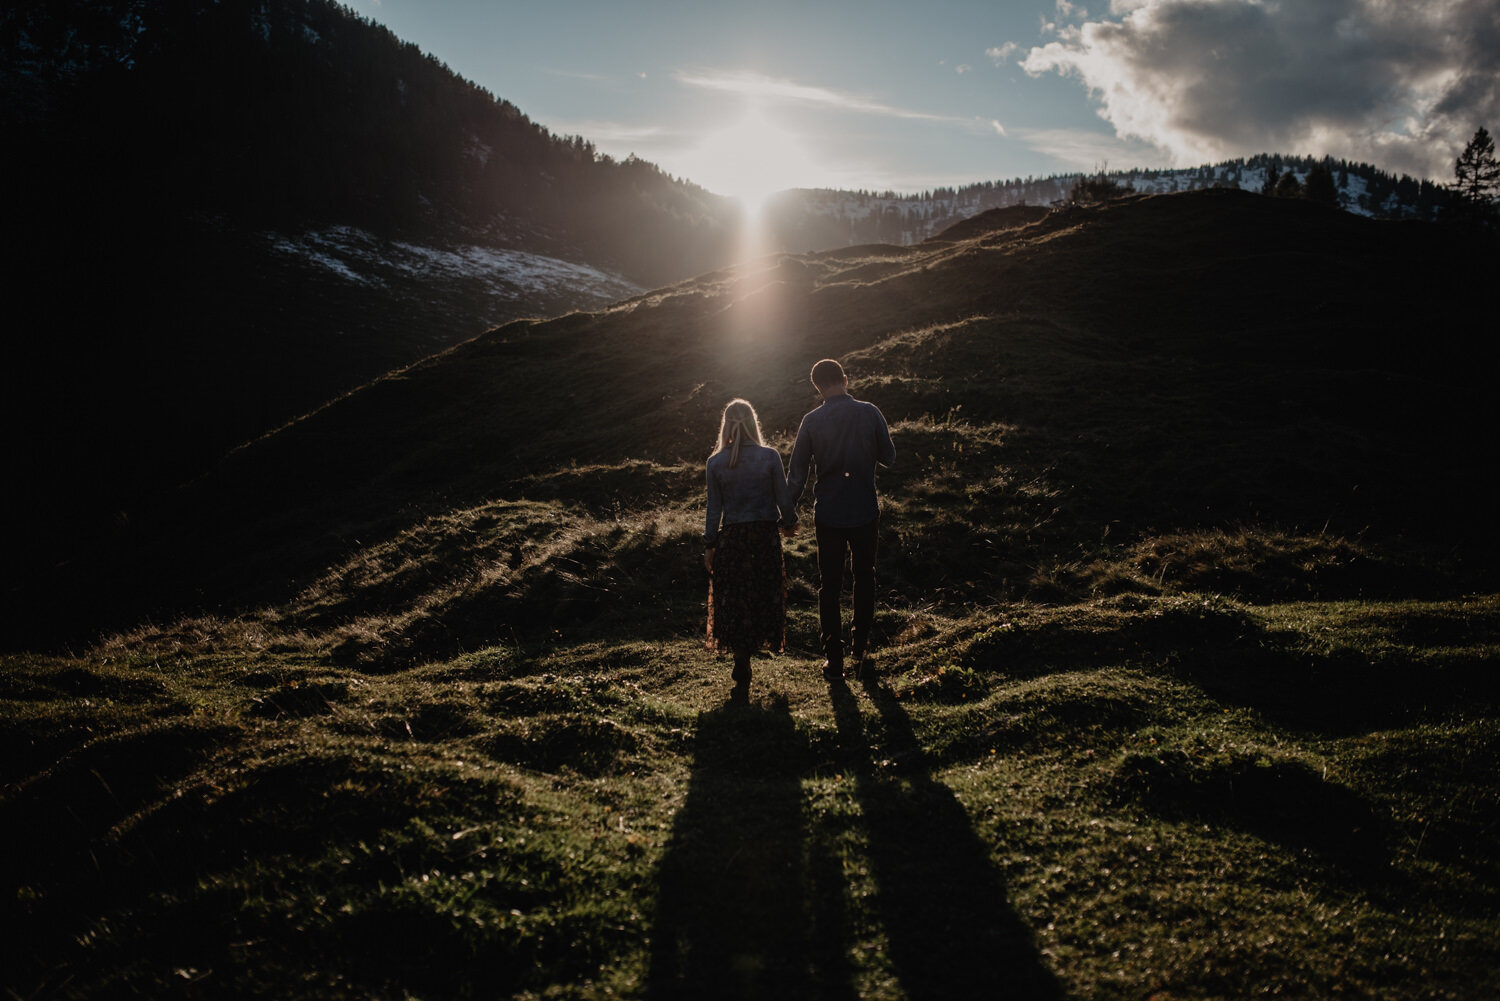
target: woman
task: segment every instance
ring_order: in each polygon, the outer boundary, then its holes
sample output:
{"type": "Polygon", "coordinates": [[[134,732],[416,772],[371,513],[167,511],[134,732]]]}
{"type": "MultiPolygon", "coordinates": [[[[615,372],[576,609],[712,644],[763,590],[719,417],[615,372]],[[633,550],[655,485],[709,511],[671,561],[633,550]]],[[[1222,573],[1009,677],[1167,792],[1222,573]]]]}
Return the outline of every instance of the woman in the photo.
{"type": "Polygon", "coordinates": [[[748,401],[736,398],[725,407],[715,447],[706,464],[707,504],[704,563],[710,574],[707,633],[709,649],[734,653],[733,680],[740,686],[749,685],[751,654],[766,645],[779,652],[784,644],[786,588],[781,544],[777,532],[778,520],[789,535],[797,522],[779,452],[764,445],[756,413],[748,401]]]}

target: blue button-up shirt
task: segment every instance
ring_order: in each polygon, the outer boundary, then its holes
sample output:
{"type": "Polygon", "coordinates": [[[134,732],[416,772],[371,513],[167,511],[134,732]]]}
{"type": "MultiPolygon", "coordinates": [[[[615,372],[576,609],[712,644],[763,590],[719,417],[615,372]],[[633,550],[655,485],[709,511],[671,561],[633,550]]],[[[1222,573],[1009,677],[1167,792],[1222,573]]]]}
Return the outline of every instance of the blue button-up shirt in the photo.
{"type": "Polygon", "coordinates": [[[819,408],[807,414],[800,425],[790,463],[789,486],[794,500],[801,496],[813,465],[816,469],[814,520],[818,524],[842,528],[862,526],[875,520],[879,514],[875,476],[877,463],[892,466],[896,455],[886,421],[877,407],[842,394],[826,398],[819,408]]]}
{"type": "Polygon", "coordinates": [[[721,526],[760,521],[779,521],[785,525],[795,524],[794,497],[789,490],[779,453],[773,448],[746,443],[741,448],[738,465],[729,467],[730,449],[721,450],[710,457],[706,467],[707,493],[707,515],[704,539],[709,547],[715,544],[721,526]]]}

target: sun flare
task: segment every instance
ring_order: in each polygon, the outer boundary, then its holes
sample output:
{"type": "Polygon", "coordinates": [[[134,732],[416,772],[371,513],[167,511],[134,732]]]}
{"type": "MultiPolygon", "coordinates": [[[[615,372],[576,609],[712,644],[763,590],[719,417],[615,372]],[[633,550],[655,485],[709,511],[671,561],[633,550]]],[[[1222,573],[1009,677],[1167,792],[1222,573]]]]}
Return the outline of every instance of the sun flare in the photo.
{"type": "Polygon", "coordinates": [[[800,137],[766,115],[764,109],[753,107],[732,125],[706,135],[691,157],[695,167],[688,175],[709,189],[739,200],[748,214],[755,215],[769,196],[787,188],[810,185],[818,172],[818,166],[800,137]]]}

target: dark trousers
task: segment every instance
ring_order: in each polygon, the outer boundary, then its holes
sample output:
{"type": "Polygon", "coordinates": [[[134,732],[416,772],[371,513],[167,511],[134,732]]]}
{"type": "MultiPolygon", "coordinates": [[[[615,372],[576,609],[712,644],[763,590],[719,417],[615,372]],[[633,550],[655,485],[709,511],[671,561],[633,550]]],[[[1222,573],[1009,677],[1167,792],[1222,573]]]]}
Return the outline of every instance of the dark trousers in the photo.
{"type": "Polygon", "coordinates": [[[819,593],[820,637],[825,657],[840,663],[843,658],[841,603],[844,566],[847,556],[852,564],[854,609],[850,645],[856,655],[866,654],[874,610],[875,566],[878,519],[867,524],[850,528],[815,525],[820,581],[819,593]]]}

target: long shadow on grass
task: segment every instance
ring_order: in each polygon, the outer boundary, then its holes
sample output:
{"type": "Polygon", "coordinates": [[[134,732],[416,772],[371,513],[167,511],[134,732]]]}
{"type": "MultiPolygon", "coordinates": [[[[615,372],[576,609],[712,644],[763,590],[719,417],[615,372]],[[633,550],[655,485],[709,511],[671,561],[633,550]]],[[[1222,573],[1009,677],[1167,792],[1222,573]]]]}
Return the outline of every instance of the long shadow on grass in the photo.
{"type": "Polygon", "coordinates": [[[784,698],[757,705],[733,702],[699,717],[695,735],[695,759],[686,802],[678,816],[659,875],[659,898],[651,946],[648,994],[654,998],[854,998],[845,947],[842,871],[837,860],[817,851],[803,826],[801,779],[812,763],[806,737],[797,731],[784,698]]]}
{"type": "Polygon", "coordinates": [[[1032,933],[1007,904],[1005,890],[963,807],[947,787],[934,778],[906,713],[888,689],[867,680],[863,688],[878,710],[882,733],[868,732],[856,698],[841,679],[829,685],[841,745],[853,776],[867,830],[872,871],[877,884],[877,907],[889,939],[890,961],[908,996],[917,1001],[950,1001],[955,998],[998,997],[1036,1001],[1061,997],[1060,987],[1041,959],[1032,933]]]}

